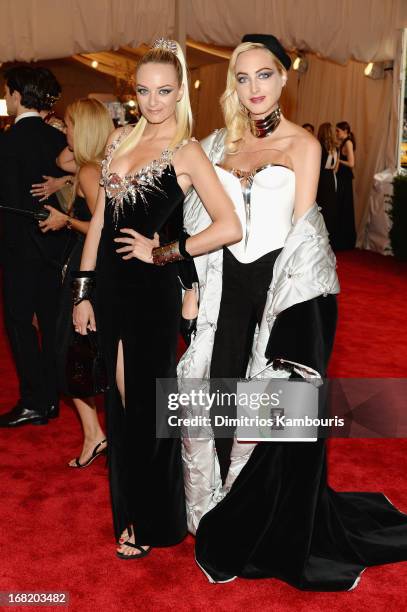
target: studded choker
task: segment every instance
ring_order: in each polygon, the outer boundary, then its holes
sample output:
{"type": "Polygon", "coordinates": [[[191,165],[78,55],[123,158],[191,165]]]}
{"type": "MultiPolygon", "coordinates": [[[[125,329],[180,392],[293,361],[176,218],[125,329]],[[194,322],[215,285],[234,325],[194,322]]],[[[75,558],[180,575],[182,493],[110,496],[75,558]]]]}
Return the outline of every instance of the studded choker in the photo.
{"type": "Polygon", "coordinates": [[[263,138],[267,136],[273,132],[277,128],[280,123],[281,119],[281,110],[279,106],[263,119],[253,119],[249,117],[250,130],[253,135],[258,138],[263,138]]]}

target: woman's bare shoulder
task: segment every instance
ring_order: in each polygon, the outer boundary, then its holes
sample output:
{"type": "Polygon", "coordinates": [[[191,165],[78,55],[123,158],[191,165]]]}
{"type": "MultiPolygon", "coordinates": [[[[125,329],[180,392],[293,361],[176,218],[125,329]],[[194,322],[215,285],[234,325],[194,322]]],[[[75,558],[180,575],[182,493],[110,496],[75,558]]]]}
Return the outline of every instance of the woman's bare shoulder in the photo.
{"type": "Polygon", "coordinates": [[[106,143],[107,146],[115,142],[124,138],[125,137],[133,130],[134,126],[130,125],[127,125],[114,129],[108,138],[107,142],[106,143]]]}
{"type": "Polygon", "coordinates": [[[321,146],[317,138],[300,126],[291,122],[286,122],[290,125],[287,126],[287,136],[289,140],[289,147],[292,153],[305,154],[311,153],[320,154],[321,146]]]}
{"type": "Polygon", "coordinates": [[[101,165],[90,163],[85,164],[79,169],[78,176],[79,181],[84,180],[90,180],[94,179],[99,180],[101,171],[100,166],[101,165]]]}
{"type": "Polygon", "coordinates": [[[309,143],[314,143],[318,143],[318,141],[314,135],[300,126],[288,120],[285,120],[284,125],[286,137],[291,138],[294,142],[309,143]]]}
{"type": "Polygon", "coordinates": [[[185,140],[176,147],[175,150],[174,155],[179,162],[196,162],[201,158],[206,157],[203,149],[200,143],[194,137],[189,139],[185,140]]]}
{"type": "Polygon", "coordinates": [[[196,150],[201,148],[201,146],[199,142],[196,138],[192,137],[191,138],[185,139],[180,143],[176,146],[176,151],[182,151],[187,152],[192,150],[196,150]]]}

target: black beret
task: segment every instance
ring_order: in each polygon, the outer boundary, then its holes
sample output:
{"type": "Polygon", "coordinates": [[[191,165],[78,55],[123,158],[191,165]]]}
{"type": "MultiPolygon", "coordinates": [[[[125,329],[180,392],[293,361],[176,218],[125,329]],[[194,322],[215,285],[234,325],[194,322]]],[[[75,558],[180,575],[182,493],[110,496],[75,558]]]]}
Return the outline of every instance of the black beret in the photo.
{"type": "Polygon", "coordinates": [[[263,45],[273,53],[279,60],[286,70],[289,70],[291,66],[291,59],[284,49],[280,42],[275,36],[266,34],[246,34],[242,39],[241,43],[247,42],[258,43],[263,45]]]}

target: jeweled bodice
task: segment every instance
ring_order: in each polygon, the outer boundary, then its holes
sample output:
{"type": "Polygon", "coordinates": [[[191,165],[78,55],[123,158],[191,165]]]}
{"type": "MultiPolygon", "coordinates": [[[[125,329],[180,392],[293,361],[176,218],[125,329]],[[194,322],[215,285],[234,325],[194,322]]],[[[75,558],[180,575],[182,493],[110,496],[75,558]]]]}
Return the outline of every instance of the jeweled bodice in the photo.
{"type": "Polygon", "coordinates": [[[126,136],[130,133],[128,128],[125,128],[117,139],[108,146],[106,151],[106,155],[101,164],[101,178],[100,183],[105,189],[106,195],[109,200],[109,208],[112,208],[113,218],[114,223],[117,225],[120,215],[124,213],[124,201],[127,200],[130,205],[135,206],[141,204],[148,207],[148,195],[157,191],[164,195],[166,195],[162,188],[162,177],[165,170],[172,167],[172,159],[173,151],[166,149],[162,152],[159,158],[153,160],[147,165],[138,170],[123,177],[117,173],[110,171],[110,165],[115,151],[126,136]]]}
{"type": "Polygon", "coordinates": [[[107,149],[105,158],[102,163],[101,184],[104,188],[106,194],[104,224],[102,238],[105,253],[113,255],[114,260],[128,268],[135,266],[137,260],[122,261],[122,255],[115,252],[121,246],[114,242],[114,238],[125,236],[119,231],[123,228],[131,228],[151,239],[157,231],[159,235],[161,244],[176,238],[182,229],[182,206],[184,199],[184,194],[177,181],[176,173],[172,163],[173,150],[165,149],[159,157],[137,171],[124,176],[110,170],[110,165],[115,151],[122,140],[129,134],[129,130],[125,128],[120,135],[107,149]]]}
{"type": "Polygon", "coordinates": [[[102,179],[106,194],[110,200],[110,204],[113,208],[113,218],[116,223],[120,215],[124,210],[123,205],[126,198],[133,206],[141,202],[144,206],[148,206],[148,194],[155,190],[163,192],[161,188],[161,178],[165,169],[171,166],[172,152],[168,150],[164,150],[159,159],[154,160],[148,165],[134,173],[123,177],[116,173],[109,171],[110,161],[108,157],[102,162],[102,179]]]}

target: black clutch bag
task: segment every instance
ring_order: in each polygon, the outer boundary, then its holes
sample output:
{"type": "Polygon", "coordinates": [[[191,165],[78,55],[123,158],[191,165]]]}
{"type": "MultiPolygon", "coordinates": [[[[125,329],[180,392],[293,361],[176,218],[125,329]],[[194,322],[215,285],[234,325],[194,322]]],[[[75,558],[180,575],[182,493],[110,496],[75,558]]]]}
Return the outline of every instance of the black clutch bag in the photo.
{"type": "Polygon", "coordinates": [[[85,335],[73,332],[72,340],[67,352],[66,371],[66,380],[67,390],[72,397],[91,397],[108,390],[107,375],[104,359],[99,348],[96,332],[89,332],[85,335]]]}

